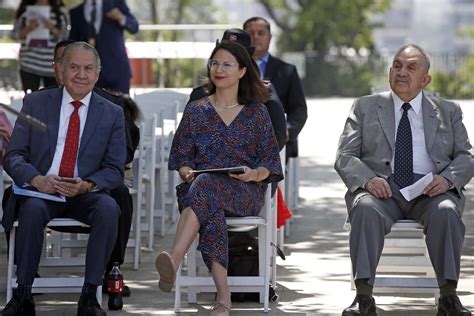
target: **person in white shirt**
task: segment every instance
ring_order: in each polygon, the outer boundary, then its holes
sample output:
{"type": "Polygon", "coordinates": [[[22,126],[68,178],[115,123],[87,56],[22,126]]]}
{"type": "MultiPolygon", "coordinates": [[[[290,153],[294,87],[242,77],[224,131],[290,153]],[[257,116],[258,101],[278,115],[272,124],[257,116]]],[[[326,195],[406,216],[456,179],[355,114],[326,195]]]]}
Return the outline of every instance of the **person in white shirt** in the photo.
{"type": "Polygon", "coordinates": [[[473,178],[474,162],[466,129],[463,124],[461,108],[456,103],[425,95],[423,89],[432,81],[429,74],[430,60],[425,51],[417,45],[410,44],[400,48],[394,57],[389,76],[391,91],[356,99],[351,110],[340,139],[335,165],[336,170],[348,188],[345,198],[348,210],[348,218],[351,228],[349,240],[353,275],[357,291],[356,297],[351,305],[343,311],[342,315],[376,315],[376,307],[372,292],[377,265],[384,245],[384,236],[389,233],[392,225],[399,219],[413,219],[423,225],[428,250],[437,278],[440,290],[438,315],[472,315],[462,305],[456,293],[460,270],[460,260],[465,231],[462,216],[464,205],[463,187],[473,178]],[[400,194],[400,189],[415,182],[428,173],[433,173],[433,179],[420,196],[408,201],[400,194]]]}

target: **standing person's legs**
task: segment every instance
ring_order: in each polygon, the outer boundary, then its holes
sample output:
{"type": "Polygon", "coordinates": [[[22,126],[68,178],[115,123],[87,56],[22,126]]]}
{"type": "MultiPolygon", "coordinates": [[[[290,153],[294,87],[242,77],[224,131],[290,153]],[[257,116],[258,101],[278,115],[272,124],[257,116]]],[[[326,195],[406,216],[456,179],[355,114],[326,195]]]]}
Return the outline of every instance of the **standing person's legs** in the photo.
{"type": "Polygon", "coordinates": [[[31,93],[32,92],[39,90],[40,80],[41,77],[32,73],[24,71],[25,70],[20,70],[20,77],[22,84],[23,89],[26,95],[29,89],[31,93]]]}
{"type": "Polygon", "coordinates": [[[55,77],[51,77],[43,76],[42,78],[43,82],[43,86],[46,88],[47,87],[57,86],[56,78],[55,77]]]}

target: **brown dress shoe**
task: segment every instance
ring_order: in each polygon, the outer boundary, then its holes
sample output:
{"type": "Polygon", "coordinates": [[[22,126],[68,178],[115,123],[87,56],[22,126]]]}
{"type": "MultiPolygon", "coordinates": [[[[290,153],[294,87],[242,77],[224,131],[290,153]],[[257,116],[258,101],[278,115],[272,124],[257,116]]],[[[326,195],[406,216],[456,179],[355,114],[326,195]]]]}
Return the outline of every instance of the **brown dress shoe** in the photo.
{"type": "Polygon", "coordinates": [[[457,295],[452,295],[440,298],[439,299],[437,316],[471,316],[471,312],[464,307],[461,303],[457,295]]]}
{"type": "Polygon", "coordinates": [[[370,296],[362,294],[357,294],[352,304],[347,308],[343,310],[342,316],[352,316],[356,315],[369,316],[377,316],[376,309],[376,304],[374,298],[370,296]]]}

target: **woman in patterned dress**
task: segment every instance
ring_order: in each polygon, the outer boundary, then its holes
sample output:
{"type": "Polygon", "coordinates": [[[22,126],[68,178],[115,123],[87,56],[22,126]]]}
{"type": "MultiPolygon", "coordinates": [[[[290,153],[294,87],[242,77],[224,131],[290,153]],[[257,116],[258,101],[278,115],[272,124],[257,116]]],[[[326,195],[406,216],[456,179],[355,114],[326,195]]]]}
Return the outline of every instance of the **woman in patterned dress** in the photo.
{"type": "Polygon", "coordinates": [[[199,100],[189,103],[184,112],[183,117],[174,137],[169,160],[169,170],[177,170],[184,182],[177,187],[178,202],[181,213],[173,247],[170,252],[163,252],[156,258],[156,267],[160,275],[159,289],[169,293],[174,283],[176,270],[195,237],[199,234],[199,249],[207,266],[211,273],[217,289],[216,301],[210,315],[228,315],[230,310],[230,293],[227,282],[228,248],[227,228],[224,216],[256,216],[263,206],[264,196],[268,183],[283,179],[278,147],[267,110],[263,104],[268,98],[267,90],[260,80],[257,73],[252,65],[251,58],[243,46],[234,42],[222,41],[213,51],[208,62],[208,74],[210,95],[199,100]],[[194,170],[230,167],[245,166],[245,172],[241,174],[228,174],[204,173],[194,176],[194,170]]]}

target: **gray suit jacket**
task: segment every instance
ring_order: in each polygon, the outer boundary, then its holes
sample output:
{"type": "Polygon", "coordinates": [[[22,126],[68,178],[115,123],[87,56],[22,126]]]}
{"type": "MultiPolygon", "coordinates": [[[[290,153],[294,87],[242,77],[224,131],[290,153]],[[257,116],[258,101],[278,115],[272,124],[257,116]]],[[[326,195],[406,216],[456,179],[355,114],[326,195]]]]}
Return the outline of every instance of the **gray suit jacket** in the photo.
{"type": "MultiPolygon", "coordinates": [[[[124,115],[122,109],[93,92],[88,109],[87,119],[79,146],[77,163],[79,176],[84,180],[90,180],[96,183],[98,190],[111,190],[123,181],[126,150],[124,115]]],[[[46,132],[38,131],[21,119],[17,119],[4,159],[4,169],[12,178],[17,185],[22,185],[37,175],[45,175],[52,163],[57,143],[62,95],[62,87],[35,92],[25,97],[22,111],[46,123],[48,127],[46,132]]],[[[2,223],[6,231],[9,231],[15,218],[16,197],[12,194],[7,202],[2,223]]]]}
{"type": "MultiPolygon", "coordinates": [[[[392,172],[390,165],[395,144],[395,115],[393,102],[390,91],[374,95],[366,96],[356,99],[353,105],[340,138],[335,165],[336,170],[346,185],[350,192],[354,193],[357,189],[362,187],[371,178],[377,176],[387,178],[392,172]]],[[[423,95],[422,108],[426,144],[428,153],[436,165],[436,173],[452,181],[459,194],[462,196],[462,189],[474,175],[474,161],[466,129],[462,122],[462,113],[458,104],[441,99],[423,95]]]]}

